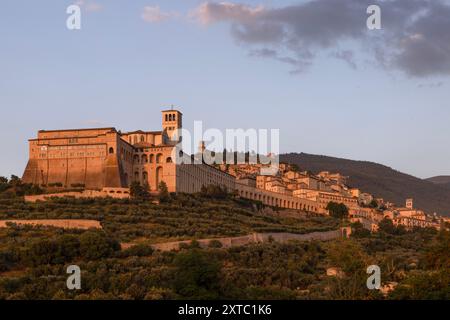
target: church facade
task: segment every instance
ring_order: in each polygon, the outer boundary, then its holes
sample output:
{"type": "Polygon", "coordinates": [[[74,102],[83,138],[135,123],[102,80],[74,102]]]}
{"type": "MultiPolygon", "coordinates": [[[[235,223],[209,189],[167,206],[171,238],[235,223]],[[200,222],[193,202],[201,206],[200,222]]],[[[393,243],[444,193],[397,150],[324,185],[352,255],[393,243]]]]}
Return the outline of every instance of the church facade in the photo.
{"type": "Polygon", "coordinates": [[[29,160],[23,176],[23,182],[46,186],[57,185],[67,188],[82,187],[89,189],[100,190],[106,188],[128,188],[132,182],[138,182],[142,185],[148,185],[151,191],[157,191],[160,182],[164,181],[167,185],[170,192],[183,192],[190,193],[199,192],[202,186],[215,185],[225,187],[229,190],[235,190],[235,178],[232,176],[206,164],[177,164],[172,155],[177,142],[175,137],[182,126],[183,117],[182,113],[176,110],[163,110],[162,115],[162,131],[136,131],[123,133],[113,128],[75,129],[67,130],[42,130],[38,132],[37,138],[29,140],[29,160]]]}

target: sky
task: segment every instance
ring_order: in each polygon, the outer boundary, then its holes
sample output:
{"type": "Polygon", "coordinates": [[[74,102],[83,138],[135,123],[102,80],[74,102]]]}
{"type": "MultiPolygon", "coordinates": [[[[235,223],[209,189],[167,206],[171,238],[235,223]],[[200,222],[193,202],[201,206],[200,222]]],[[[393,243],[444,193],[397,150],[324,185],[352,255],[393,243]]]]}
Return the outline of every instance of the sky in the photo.
{"type": "Polygon", "coordinates": [[[194,120],[202,120],[205,128],[280,129],[281,152],[302,152],[378,162],[421,178],[450,174],[450,149],[448,145],[450,134],[450,6],[448,1],[408,0],[373,1],[361,0],[260,1],[256,0],[223,2],[187,0],[144,1],[106,0],[43,0],[37,1],[3,0],[0,5],[0,146],[0,176],[22,175],[28,156],[27,140],[36,136],[38,130],[113,126],[121,130],[159,130],[161,125],[160,111],[173,104],[184,113],[184,126],[192,129],[194,120]],[[377,3],[381,9],[381,30],[368,30],[366,7],[377,3]],[[76,3],[81,9],[81,30],[68,30],[66,7],[76,3]]]}

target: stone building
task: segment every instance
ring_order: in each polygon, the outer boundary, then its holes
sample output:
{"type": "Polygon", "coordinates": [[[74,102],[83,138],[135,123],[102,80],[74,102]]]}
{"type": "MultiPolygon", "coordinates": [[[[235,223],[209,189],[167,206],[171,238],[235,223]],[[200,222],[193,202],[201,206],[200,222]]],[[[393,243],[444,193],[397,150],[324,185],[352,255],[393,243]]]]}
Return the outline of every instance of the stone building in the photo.
{"type": "Polygon", "coordinates": [[[230,190],[235,190],[235,178],[226,173],[205,164],[183,164],[177,165],[173,155],[176,144],[180,141],[177,137],[178,130],[182,128],[182,113],[176,110],[164,110],[162,114],[162,131],[136,131],[123,133],[111,127],[107,128],[60,130],[42,130],[38,132],[37,138],[29,140],[29,160],[23,176],[23,182],[44,186],[59,185],[66,188],[77,187],[82,187],[93,190],[102,190],[106,188],[127,188],[134,182],[149,186],[150,191],[157,191],[161,180],[166,183],[170,192],[198,192],[203,185],[219,185],[230,190]]]}

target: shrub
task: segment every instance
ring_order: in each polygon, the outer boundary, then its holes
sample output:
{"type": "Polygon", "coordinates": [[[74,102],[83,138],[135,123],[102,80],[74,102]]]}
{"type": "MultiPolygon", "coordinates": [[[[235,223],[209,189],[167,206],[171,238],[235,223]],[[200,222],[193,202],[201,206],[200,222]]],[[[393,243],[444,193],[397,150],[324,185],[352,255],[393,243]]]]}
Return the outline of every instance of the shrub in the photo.
{"type": "Polygon", "coordinates": [[[89,260],[96,260],[111,257],[115,252],[120,250],[120,244],[113,239],[108,237],[104,232],[92,231],[88,231],[81,235],[80,240],[80,252],[83,257],[89,260]]]}

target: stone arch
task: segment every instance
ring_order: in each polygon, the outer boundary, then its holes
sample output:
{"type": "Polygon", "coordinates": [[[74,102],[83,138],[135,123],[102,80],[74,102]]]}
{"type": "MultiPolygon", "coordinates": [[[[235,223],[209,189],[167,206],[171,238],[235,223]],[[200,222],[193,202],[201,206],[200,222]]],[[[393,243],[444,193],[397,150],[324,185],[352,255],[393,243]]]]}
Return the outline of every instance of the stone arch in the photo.
{"type": "Polygon", "coordinates": [[[159,166],[156,170],[155,172],[156,182],[156,187],[158,188],[160,183],[163,181],[163,167],[159,166]]]}
{"type": "Polygon", "coordinates": [[[143,173],[143,180],[144,184],[147,183],[148,183],[148,174],[145,170],[143,173]]]}

